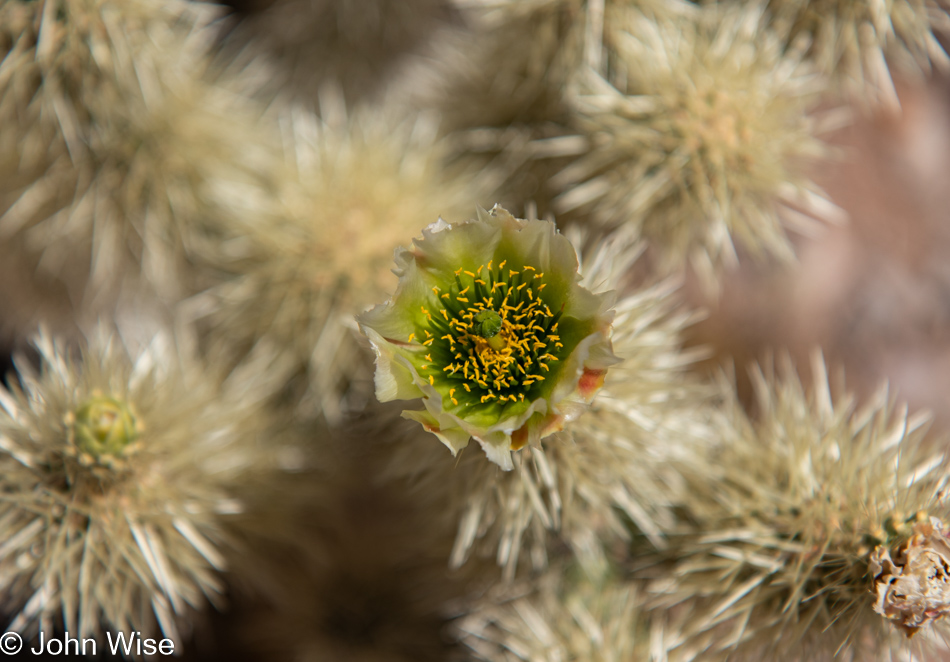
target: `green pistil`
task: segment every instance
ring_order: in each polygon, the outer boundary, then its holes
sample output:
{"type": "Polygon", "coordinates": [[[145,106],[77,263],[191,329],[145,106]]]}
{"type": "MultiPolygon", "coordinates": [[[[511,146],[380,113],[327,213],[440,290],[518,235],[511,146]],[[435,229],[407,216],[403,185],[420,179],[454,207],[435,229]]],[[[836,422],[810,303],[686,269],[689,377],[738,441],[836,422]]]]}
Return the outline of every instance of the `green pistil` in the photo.
{"type": "Polygon", "coordinates": [[[503,337],[498,335],[503,326],[503,319],[498,313],[490,309],[485,309],[475,315],[476,329],[476,333],[487,340],[490,347],[496,351],[501,351],[507,347],[507,343],[503,337]]]}
{"type": "Polygon", "coordinates": [[[427,320],[409,339],[415,338],[428,349],[420,366],[421,372],[453,405],[462,407],[523,402],[534,399],[543,382],[550,377],[553,363],[560,360],[564,347],[558,334],[558,321],[562,310],[552,311],[542,292],[546,286],[543,273],[528,265],[519,270],[507,269],[504,261],[493,269],[491,262],[473,271],[459,269],[455,274],[455,283],[446,291],[433,287],[437,303],[432,310],[421,308],[427,320]]]}

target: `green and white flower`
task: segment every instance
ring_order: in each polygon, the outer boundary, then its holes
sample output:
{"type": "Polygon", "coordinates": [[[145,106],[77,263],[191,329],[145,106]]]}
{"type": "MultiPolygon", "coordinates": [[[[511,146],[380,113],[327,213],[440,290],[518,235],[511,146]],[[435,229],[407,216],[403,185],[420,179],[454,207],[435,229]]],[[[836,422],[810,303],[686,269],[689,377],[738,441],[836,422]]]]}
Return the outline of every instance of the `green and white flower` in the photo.
{"type": "Polygon", "coordinates": [[[579,285],[578,260],[572,244],[548,221],[517,219],[497,205],[489,213],[479,209],[477,220],[451,226],[442,220],[428,227],[410,249],[396,251],[398,286],[392,299],[357,318],[377,353],[376,392],[379,401],[423,398],[424,410],[403,412],[432,432],[455,454],[474,436],[491,460],[507,471],[513,467],[510,453],[563,428],[564,424],[580,415],[603,383],[607,368],[617,362],[609,342],[611,294],[593,294],[579,285]]]}

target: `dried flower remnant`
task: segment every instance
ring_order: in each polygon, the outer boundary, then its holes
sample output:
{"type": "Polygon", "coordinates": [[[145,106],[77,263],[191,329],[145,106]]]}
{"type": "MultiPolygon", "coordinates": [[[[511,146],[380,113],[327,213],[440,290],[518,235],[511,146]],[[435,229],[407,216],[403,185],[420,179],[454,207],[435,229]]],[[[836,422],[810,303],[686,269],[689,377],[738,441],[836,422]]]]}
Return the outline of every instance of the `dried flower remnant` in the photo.
{"type": "Polygon", "coordinates": [[[569,241],[558,234],[552,222],[516,219],[497,205],[491,212],[479,211],[477,220],[450,226],[442,220],[423,231],[423,239],[396,254],[399,285],[392,299],[357,318],[377,353],[376,392],[381,402],[422,397],[425,410],[403,412],[438,437],[455,455],[474,436],[491,460],[506,470],[513,468],[510,453],[555,432],[581,414],[603,382],[607,368],[615,362],[608,337],[611,319],[608,294],[594,295],[578,285],[577,257],[569,241]]]}
{"type": "Polygon", "coordinates": [[[103,630],[153,632],[156,624],[180,646],[191,611],[218,600],[225,587],[220,576],[236,537],[228,528],[242,508],[241,488],[267,478],[274,465],[260,443],[265,418],[255,379],[242,369],[223,381],[212,376],[217,370],[194,359],[161,333],[146,347],[133,351],[103,332],[77,354],[42,333],[35,342],[41,358],[38,375],[26,360],[17,360],[19,384],[0,390],[0,534],[0,593],[12,616],[11,629],[32,633],[60,627],[80,637],[96,636],[103,630]]]}
{"type": "Polygon", "coordinates": [[[913,527],[912,536],[898,547],[892,555],[885,546],[878,546],[871,555],[869,565],[871,574],[874,578],[874,591],[876,598],[873,610],[891,621],[910,638],[921,628],[950,614],[950,542],[946,526],[939,518],[923,516],[913,527]]]}
{"type": "Polygon", "coordinates": [[[753,254],[791,258],[792,252],[783,224],[798,229],[813,227],[815,217],[834,216],[836,210],[804,173],[802,163],[825,155],[826,147],[818,137],[818,122],[806,113],[814,107],[820,87],[800,57],[785,51],[782,41],[761,27],[761,9],[745,8],[705,8],[697,20],[650,19],[631,8],[615,13],[619,18],[611,30],[617,74],[607,77],[590,71],[571,96],[572,112],[571,128],[581,143],[563,143],[574,154],[550,152],[550,156],[572,156],[571,162],[549,183],[559,193],[554,205],[559,214],[582,214],[608,226],[633,225],[653,242],[669,267],[679,267],[686,259],[712,266],[736,261],[736,244],[753,254]]]}

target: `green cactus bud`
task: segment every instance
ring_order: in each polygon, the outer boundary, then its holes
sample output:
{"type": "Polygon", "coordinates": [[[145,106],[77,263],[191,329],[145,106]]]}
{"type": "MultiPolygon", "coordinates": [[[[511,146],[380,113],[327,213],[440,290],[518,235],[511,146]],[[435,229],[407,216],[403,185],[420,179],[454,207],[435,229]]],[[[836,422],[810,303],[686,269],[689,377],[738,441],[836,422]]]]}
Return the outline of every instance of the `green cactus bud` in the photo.
{"type": "Polygon", "coordinates": [[[122,455],[128,446],[137,440],[142,431],[142,426],[133,411],[130,404],[112,396],[96,393],[76,409],[72,418],[72,428],[73,440],[79,451],[97,458],[122,455]]]}

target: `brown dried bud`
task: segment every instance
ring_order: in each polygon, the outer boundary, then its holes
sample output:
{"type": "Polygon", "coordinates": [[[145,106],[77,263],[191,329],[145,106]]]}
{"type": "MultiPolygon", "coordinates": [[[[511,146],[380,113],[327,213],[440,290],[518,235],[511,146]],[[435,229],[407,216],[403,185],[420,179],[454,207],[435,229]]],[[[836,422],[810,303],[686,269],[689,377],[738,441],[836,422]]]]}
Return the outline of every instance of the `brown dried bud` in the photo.
{"type": "Polygon", "coordinates": [[[913,535],[896,549],[893,558],[885,547],[879,545],[872,553],[869,560],[869,568],[874,580],[873,592],[877,595],[874,610],[897,625],[910,638],[924,625],[938,620],[950,614],[950,542],[945,524],[939,519],[932,517],[927,520],[919,521],[913,525],[913,535]]]}

